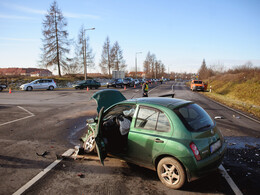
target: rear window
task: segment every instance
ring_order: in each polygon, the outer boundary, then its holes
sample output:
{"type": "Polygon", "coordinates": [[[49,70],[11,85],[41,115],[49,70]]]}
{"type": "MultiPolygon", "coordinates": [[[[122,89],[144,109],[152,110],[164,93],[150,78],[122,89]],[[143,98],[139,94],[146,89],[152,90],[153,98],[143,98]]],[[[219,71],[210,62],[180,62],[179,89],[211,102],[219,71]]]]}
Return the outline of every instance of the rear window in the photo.
{"type": "Polygon", "coordinates": [[[175,109],[174,111],[178,116],[189,131],[194,132],[200,132],[205,131],[213,127],[214,126],[214,122],[213,121],[206,111],[196,104],[189,104],[182,107],[175,109]]]}

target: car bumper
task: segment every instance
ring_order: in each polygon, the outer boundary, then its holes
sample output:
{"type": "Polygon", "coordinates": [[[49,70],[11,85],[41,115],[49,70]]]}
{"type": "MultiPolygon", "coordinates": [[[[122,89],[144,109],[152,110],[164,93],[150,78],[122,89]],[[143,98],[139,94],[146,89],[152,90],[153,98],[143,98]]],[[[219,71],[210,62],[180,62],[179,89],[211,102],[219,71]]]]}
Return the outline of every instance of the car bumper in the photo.
{"type": "Polygon", "coordinates": [[[26,86],[22,86],[21,85],[20,90],[26,90],[26,86]]]}
{"type": "Polygon", "coordinates": [[[196,161],[195,157],[191,157],[188,159],[182,159],[185,165],[188,179],[188,181],[192,181],[207,175],[211,172],[216,171],[218,167],[219,167],[223,160],[226,149],[226,143],[223,143],[221,148],[210,156],[206,158],[199,161],[196,161]],[[194,163],[189,163],[192,162],[194,163]]]}

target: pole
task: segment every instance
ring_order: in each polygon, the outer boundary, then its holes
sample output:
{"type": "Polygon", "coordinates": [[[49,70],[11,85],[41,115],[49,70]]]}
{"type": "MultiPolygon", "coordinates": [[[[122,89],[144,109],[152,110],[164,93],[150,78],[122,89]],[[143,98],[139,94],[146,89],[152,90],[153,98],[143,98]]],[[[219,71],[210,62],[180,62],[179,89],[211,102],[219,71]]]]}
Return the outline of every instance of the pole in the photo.
{"type": "Polygon", "coordinates": [[[135,76],[137,80],[137,54],[136,52],[135,59],[135,76]]]}
{"type": "Polygon", "coordinates": [[[143,52],[136,52],[135,55],[135,76],[137,80],[137,54],[141,54],[143,52]]]}

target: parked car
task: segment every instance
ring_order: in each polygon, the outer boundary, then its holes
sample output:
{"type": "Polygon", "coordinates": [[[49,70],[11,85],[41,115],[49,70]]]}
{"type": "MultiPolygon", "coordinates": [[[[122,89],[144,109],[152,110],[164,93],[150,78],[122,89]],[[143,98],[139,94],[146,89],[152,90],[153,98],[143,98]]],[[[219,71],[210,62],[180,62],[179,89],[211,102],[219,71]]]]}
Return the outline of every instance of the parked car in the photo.
{"type": "Polygon", "coordinates": [[[0,92],[4,89],[8,88],[7,87],[7,79],[0,79],[0,92]]]}
{"type": "Polygon", "coordinates": [[[76,89],[82,89],[87,88],[91,89],[93,88],[98,89],[100,86],[101,88],[101,86],[100,82],[96,81],[92,79],[87,79],[89,80],[84,80],[79,82],[78,84],[72,86],[76,89]]]}
{"type": "Polygon", "coordinates": [[[123,79],[123,84],[126,86],[133,87],[135,82],[134,83],[134,79],[130,77],[127,77],[123,79]]]}
{"type": "Polygon", "coordinates": [[[86,135],[82,136],[84,150],[88,153],[96,150],[103,165],[108,152],[109,153],[128,162],[142,166],[157,171],[158,176],[162,183],[171,188],[178,189],[184,185],[186,181],[191,181],[207,174],[212,171],[216,170],[223,160],[226,144],[220,131],[207,112],[194,102],[179,99],[160,97],[131,99],[127,100],[118,90],[106,90],[97,91],[92,97],[97,103],[97,110],[100,116],[95,119],[89,119],[87,122],[88,129],[86,135]]]}
{"type": "Polygon", "coordinates": [[[134,79],[134,82],[136,86],[140,85],[140,81],[138,79],[134,79]]]}
{"type": "Polygon", "coordinates": [[[114,79],[110,80],[107,84],[107,88],[112,87],[116,87],[114,88],[118,87],[121,87],[122,89],[124,84],[123,83],[123,79],[119,78],[118,79],[114,79]]]}
{"type": "Polygon", "coordinates": [[[32,81],[32,82],[21,85],[20,88],[22,90],[31,91],[35,89],[40,89],[55,90],[53,89],[57,88],[56,83],[53,79],[39,79],[32,81]]]}

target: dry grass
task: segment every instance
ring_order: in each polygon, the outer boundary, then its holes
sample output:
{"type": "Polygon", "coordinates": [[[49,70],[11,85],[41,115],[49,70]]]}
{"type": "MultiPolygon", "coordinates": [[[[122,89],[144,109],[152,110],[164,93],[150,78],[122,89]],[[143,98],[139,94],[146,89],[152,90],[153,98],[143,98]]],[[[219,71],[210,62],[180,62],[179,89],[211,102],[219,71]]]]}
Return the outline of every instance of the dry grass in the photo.
{"type": "Polygon", "coordinates": [[[260,119],[260,70],[244,72],[233,74],[226,74],[212,77],[207,80],[208,86],[212,86],[212,93],[205,93],[207,96],[234,108],[236,108],[255,115],[260,119]]]}

